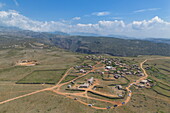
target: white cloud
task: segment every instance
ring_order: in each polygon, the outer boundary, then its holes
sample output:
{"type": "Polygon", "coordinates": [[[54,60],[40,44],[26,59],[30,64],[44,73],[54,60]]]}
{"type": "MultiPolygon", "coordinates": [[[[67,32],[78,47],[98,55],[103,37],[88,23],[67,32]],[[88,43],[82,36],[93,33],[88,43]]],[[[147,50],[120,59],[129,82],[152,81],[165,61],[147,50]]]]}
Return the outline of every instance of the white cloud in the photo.
{"type": "Polygon", "coordinates": [[[142,9],[134,11],[134,13],[140,13],[149,11],[153,11],[160,10],[160,8],[150,8],[148,9],[142,9]]]}
{"type": "Polygon", "coordinates": [[[62,30],[67,28],[65,27],[69,27],[69,26],[61,22],[56,22],[52,21],[48,22],[35,21],[28,18],[24,16],[13,10],[9,10],[11,11],[0,11],[0,25],[13,26],[21,28],[26,30],[39,31],[64,31],[62,30]]]}
{"type": "Polygon", "coordinates": [[[12,10],[8,11],[0,11],[0,25],[18,27],[22,29],[35,31],[46,32],[60,31],[69,33],[73,32],[77,32],[92,33],[103,35],[122,35],[134,37],[146,37],[165,38],[170,38],[170,22],[165,21],[160,18],[157,16],[149,20],[135,21],[132,22],[127,24],[123,21],[119,20],[109,21],[103,20],[93,24],[92,23],[84,24],[80,23],[78,24],[74,24],[74,25],[70,23],[59,21],[47,21],[49,22],[38,21],[32,20],[22,15],[19,12],[12,10]]]}
{"type": "Polygon", "coordinates": [[[80,17],[76,17],[72,18],[72,20],[80,20],[82,18],[80,17]]]}
{"type": "Polygon", "coordinates": [[[0,8],[2,8],[7,5],[4,3],[0,3],[0,8]]]}
{"type": "Polygon", "coordinates": [[[104,12],[95,12],[91,14],[93,15],[100,16],[104,16],[112,14],[111,13],[106,11],[104,12]]]}

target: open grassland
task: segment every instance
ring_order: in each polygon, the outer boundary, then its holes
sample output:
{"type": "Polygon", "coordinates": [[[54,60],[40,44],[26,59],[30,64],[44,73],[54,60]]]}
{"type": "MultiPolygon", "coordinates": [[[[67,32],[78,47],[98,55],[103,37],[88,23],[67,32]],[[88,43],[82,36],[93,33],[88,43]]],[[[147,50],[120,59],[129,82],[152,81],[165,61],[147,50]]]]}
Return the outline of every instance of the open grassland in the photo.
{"type": "Polygon", "coordinates": [[[157,86],[154,86],[153,89],[155,92],[161,95],[165,96],[170,97],[170,91],[166,90],[161,87],[157,86]]]}
{"type": "Polygon", "coordinates": [[[76,76],[68,75],[62,82],[62,83],[70,81],[76,78],[76,76]]]}
{"type": "Polygon", "coordinates": [[[60,69],[58,70],[37,70],[33,72],[17,82],[17,84],[44,84],[42,83],[49,84],[54,84],[58,82],[64,74],[65,70],[64,69],[60,69]]]}
{"type": "Polygon", "coordinates": [[[127,107],[133,111],[133,112],[138,113],[168,113],[170,109],[168,106],[170,105],[169,97],[161,95],[157,93],[151,89],[137,89],[134,87],[131,88],[131,89],[133,93],[131,101],[127,104],[127,107]]]}
{"type": "Polygon", "coordinates": [[[154,96],[150,96],[143,94],[135,94],[132,96],[132,100],[128,103],[126,107],[128,107],[128,110],[129,108],[132,112],[137,113],[168,113],[170,110],[170,108],[167,106],[170,106],[170,103],[163,101],[165,100],[158,99],[160,98],[155,99],[154,96]]]}
{"type": "Polygon", "coordinates": [[[24,84],[15,84],[11,82],[1,82],[0,85],[0,101],[2,101],[12,98],[22,95],[30,93],[34,91],[40,90],[48,87],[51,87],[51,85],[40,85],[36,84],[38,85],[33,84],[35,85],[27,84],[22,85],[24,84]]]}
{"type": "Polygon", "coordinates": [[[161,82],[157,82],[157,85],[163,89],[166,90],[170,91],[170,86],[162,83],[161,82]]]}

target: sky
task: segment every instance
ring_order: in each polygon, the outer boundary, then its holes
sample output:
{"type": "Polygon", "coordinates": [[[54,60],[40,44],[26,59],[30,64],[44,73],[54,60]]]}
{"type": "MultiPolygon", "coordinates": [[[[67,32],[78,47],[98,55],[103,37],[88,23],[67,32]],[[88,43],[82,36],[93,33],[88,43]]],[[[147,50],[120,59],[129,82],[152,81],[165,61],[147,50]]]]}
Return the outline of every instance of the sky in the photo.
{"type": "Polygon", "coordinates": [[[160,38],[170,38],[170,0],[0,0],[0,26],[8,26],[17,27],[22,29],[35,31],[42,32],[50,32],[59,31],[69,33],[81,32],[86,33],[90,33],[102,35],[120,35],[132,37],[147,38],[147,37],[160,38]]]}

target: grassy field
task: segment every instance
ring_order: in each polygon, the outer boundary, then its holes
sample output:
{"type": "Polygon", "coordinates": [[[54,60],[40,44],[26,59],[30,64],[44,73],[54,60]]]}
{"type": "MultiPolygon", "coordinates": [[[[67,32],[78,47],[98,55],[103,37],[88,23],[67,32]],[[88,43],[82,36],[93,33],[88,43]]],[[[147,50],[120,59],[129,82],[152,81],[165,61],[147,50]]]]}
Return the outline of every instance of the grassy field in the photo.
{"type": "Polygon", "coordinates": [[[160,82],[158,82],[157,85],[163,89],[170,91],[170,86],[162,83],[160,82]]]}
{"type": "Polygon", "coordinates": [[[160,94],[164,96],[170,97],[170,91],[166,90],[161,87],[157,86],[156,86],[152,88],[154,89],[153,90],[159,94],[160,94]]]}
{"type": "Polygon", "coordinates": [[[33,72],[30,74],[29,74],[25,77],[17,82],[15,83],[20,84],[43,84],[41,83],[50,84],[54,84],[58,82],[64,74],[66,70],[62,69],[63,70],[59,69],[57,70],[37,70],[33,72]]]}
{"type": "Polygon", "coordinates": [[[1,81],[0,86],[1,86],[0,89],[0,101],[2,101],[12,98],[22,95],[33,92],[34,91],[42,89],[49,87],[51,87],[51,85],[37,85],[33,84],[35,85],[23,84],[25,85],[21,84],[14,84],[11,82],[4,82],[2,83],[1,81]]]}
{"type": "Polygon", "coordinates": [[[128,110],[129,108],[132,112],[137,113],[168,113],[170,109],[168,106],[170,105],[168,102],[166,102],[163,100],[157,98],[156,100],[154,97],[155,96],[150,96],[143,94],[135,94],[132,96],[132,100],[128,103],[126,107],[128,107],[128,110]]]}
{"type": "Polygon", "coordinates": [[[68,75],[62,82],[62,83],[67,82],[74,79],[75,78],[77,77],[75,76],[68,75]]]}

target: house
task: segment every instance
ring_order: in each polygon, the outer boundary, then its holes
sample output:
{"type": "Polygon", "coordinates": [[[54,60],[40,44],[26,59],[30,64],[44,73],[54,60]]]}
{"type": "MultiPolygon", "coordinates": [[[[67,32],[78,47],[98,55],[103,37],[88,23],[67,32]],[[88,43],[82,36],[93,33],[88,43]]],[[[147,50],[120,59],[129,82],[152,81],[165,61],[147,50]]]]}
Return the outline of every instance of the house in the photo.
{"type": "Polygon", "coordinates": [[[94,78],[95,77],[90,77],[92,78],[88,79],[88,83],[91,84],[93,84],[94,78]]]}
{"type": "Polygon", "coordinates": [[[92,107],[92,104],[88,104],[89,107],[92,107]]]}
{"type": "Polygon", "coordinates": [[[140,74],[137,75],[139,76],[144,76],[144,73],[140,73],[140,74]]]}
{"type": "Polygon", "coordinates": [[[123,97],[123,95],[118,95],[119,97],[123,97]]]}
{"type": "Polygon", "coordinates": [[[106,66],[105,68],[109,70],[113,68],[112,66],[106,66]]]}
{"type": "Polygon", "coordinates": [[[147,70],[148,70],[151,68],[149,67],[144,68],[147,70]]]}
{"type": "Polygon", "coordinates": [[[112,69],[110,70],[116,71],[117,70],[116,67],[112,67],[112,69]]]}
{"type": "Polygon", "coordinates": [[[126,72],[126,75],[132,75],[132,73],[130,72],[126,72]]]}
{"type": "Polygon", "coordinates": [[[104,72],[101,72],[101,75],[104,75],[104,72]]]}
{"type": "Polygon", "coordinates": [[[150,79],[148,79],[148,82],[152,82],[152,80],[150,79]]]}
{"type": "Polygon", "coordinates": [[[87,88],[91,85],[89,83],[85,83],[81,85],[80,84],[79,88],[87,88]]]}
{"type": "Polygon", "coordinates": [[[128,71],[126,70],[128,69],[123,69],[124,72],[128,71]]]}
{"type": "Polygon", "coordinates": [[[107,62],[110,64],[113,62],[109,61],[107,62]]]}
{"type": "Polygon", "coordinates": [[[90,68],[94,67],[92,65],[88,65],[89,69],[90,68]]]}
{"type": "Polygon", "coordinates": [[[146,80],[141,80],[140,83],[145,84],[149,81],[146,80]]]}
{"type": "Polygon", "coordinates": [[[117,78],[122,77],[118,74],[117,73],[114,77],[115,79],[119,79],[117,78]]]}
{"type": "Polygon", "coordinates": [[[75,84],[75,81],[70,82],[73,84],[75,84]]]}
{"type": "Polygon", "coordinates": [[[86,73],[87,72],[83,69],[79,69],[81,70],[78,72],[82,73],[86,73]]]}
{"type": "Polygon", "coordinates": [[[122,86],[120,85],[115,86],[120,90],[122,89],[122,86]]]}
{"type": "Polygon", "coordinates": [[[71,88],[71,85],[68,85],[67,88],[71,88]]]}
{"type": "Polygon", "coordinates": [[[122,73],[120,72],[122,71],[117,71],[118,74],[122,73]]]}
{"type": "Polygon", "coordinates": [[[139,88],[144,88],[146,86],[142,84],[143,85],[138,85],[139,88]]]}

